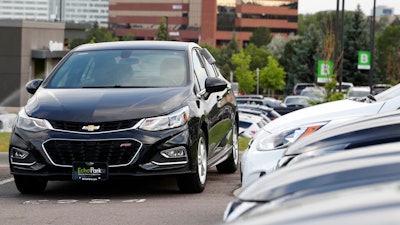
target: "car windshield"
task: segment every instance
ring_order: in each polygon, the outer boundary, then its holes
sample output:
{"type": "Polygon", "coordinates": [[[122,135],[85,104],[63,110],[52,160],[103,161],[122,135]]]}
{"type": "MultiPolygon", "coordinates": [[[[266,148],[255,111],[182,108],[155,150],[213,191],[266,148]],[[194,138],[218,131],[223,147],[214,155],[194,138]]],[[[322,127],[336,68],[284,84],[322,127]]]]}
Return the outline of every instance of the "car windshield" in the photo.
{"type": "Polygon", "coordinates": [[[169,87],[184,86],[187,81],[187,65],[184,51],[162,50],[103,50],[101,51],[75,52],[64,62],[50,78],[47,88],[99,88],[130,87],[134,88],[139,87],[169,87]]]}
{"type": "Polygon", "coordinates": [[[397,85],[390,88],[374,96],[374,98],[378,101],[385,101],[391,99],[395,97],[400,96],[400,84],[397,84],[397,85]]]}
{"type": "Polygon", "coordinates": [[[285,104],[289,105],[298,104],[308,104],[308,99],[306,98],[287,98],[285,102],[285,104]]]}

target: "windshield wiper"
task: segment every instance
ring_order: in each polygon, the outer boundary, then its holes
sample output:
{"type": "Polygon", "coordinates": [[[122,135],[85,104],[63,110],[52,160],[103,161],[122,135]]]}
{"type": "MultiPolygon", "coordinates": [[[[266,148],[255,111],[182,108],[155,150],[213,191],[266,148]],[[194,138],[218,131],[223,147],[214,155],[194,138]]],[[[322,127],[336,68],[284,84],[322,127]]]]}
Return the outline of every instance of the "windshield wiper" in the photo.
{"type": "Polygon", "coordinates": [[[81,88],[126,88],[130,86],[115,85],[106,85],[104,86],[84,86],[81,88]]]}
{"type": "Polygon", "coordinates": [[[370,94],[366,96],[368,97],[367,98],[373,101],[376,101],[375,97],[371,94],[370,94]]]}
{"type": "Polygon", "coordinates": [[[347,98],[350,100],[352,100],[358,102],[375,102],[377,101],[373,95],[370,94],[364,97],[353,97],[347,98]]]}

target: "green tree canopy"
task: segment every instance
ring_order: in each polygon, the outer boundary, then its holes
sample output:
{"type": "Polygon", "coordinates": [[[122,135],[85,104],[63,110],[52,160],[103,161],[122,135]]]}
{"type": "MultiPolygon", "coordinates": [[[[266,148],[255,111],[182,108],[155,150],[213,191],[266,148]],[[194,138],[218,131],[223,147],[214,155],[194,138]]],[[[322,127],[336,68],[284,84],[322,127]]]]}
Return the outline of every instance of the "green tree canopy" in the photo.
{"type": "Polygon", "coordinates": [[[167,31],[168,33],[167,26],[167,22],[166,17],[162,17],[157,30],[156,37],[157,40],[170,40],[167,31]]]}
{"type": "Polygon", "coordinates": [[[321,31],[317,29],[313,24],[308,27],[308,31],[304,37],[297,38],[290,41],[286,44],[285,49],[282,56],[279,61],[282,66],[284,67],[287,74],[287,86],[285,91],[288,95],[295,84],[299,82],[312,83],[316,81],[317,65],[317,61],[321,56],[321,42],[322,36],[321,31]]]}
{"type": "Polygon", "coordinates": [[[260,71],[260,86],[265,90],[282,90],[286,83],[285,84],[286,73],[283,68],[276,59],[272,56],[268,56],[268,62],[267,66],[262,68],[260,71]]]}
{"type": "Polygon", "coordinates": [[[365,16],[358,5],[357,10],[349,15],[350,17],[349,21],[345,27],[344,49],[343,70],[342,75],[343,81],[347,82],[351,82],[358,85],[368,85],[368,71],[362,70],[358,70],[357,66],[358,62],[358,51],[362,51],[369,50],[369,31],[367,23],[365,16]]]}
{"type": "Polygon", "coordinates": [[[264,46],[268,45],[271,41],[272,37],[271,36],[270,29],[266,27],[257,27],[253,32],[252,36],[251,36],[249,41],[254,44],[258,47],[264,46]]]}
{"type": "Polygon", "coordinates": [[[377,51],[377,62],[378,70],[381,76],[376,78],[377,82],[399,83],[400,66],[399,61],[400,63],[400,54],[399,56],[400,48],[400,26],[388,26],[383,32],[377,39],[376,45],[377,51]]]}
{"type": "Polygon", "coordinates": [[[232,56],[232,63],[236,68],[234,71],[234,75],[236,79],[239,84],[239,90],[240,92],[251,93],[254,91],[254,87],[256,84],[255,78],[255,74],[251,71],[250,72],[249,67],[251,60],[251,56],[246,54],[242,49],[241,51],[237,53],[232,56]]]}
{"type": "Polygon", "coordinates": [[[251,43],[245,48],[244,49],[244,53],[251,56],[251,61],[249,67],[250,71],[254,71],[258,68],[262,68],[266,66],[268,62],[268,56],[270,55],[268,51],[265,48],[261,47],[257,47],[255,44],[251,43]]]}
{"type": "Polygon", "coordinates": [[[117,37],[105,27],[100,27],[96,22],[90,29],[86,30],[86,35],[85,39],[73,39],[69,41],[69,48],[72,49],[82,44],[89,43],[107,42],[114,41],[118,41],[118,37],[117,37]]]}

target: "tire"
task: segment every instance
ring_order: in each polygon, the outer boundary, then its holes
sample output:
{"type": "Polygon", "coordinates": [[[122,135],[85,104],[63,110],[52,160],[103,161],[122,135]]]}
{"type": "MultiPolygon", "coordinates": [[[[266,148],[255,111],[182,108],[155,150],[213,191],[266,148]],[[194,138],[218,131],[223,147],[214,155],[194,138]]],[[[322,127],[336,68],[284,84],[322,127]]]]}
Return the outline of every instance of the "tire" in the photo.
{"type": "Polygon", "coordinates": [[[228,173],[233,173],[237,171],[239,160],[239,156],[238,137],[238,132],[236,124],[234,122],[232,129],[233,132],[232,137],[233,141],[232,146],[232,151],[229,157],[224,161],[216,166],[218,172],[227,174],[228,173]]]}
{"type": "Polygon", "coordinates": [[[199,139],[197,145],[197,155],[196,172],[191,174],[179,175],[177,178],[177,183],[180,191],[187,193],[202,193],[205,188],[206,183],[207,179],[207,142],[204,133],[200,130],[199,139]]]}
{"type": "Polygon", "coordinates": [[[40,177],[28,176],[18,175],[14,175],[14,179],[17,189],[23,194],[38,194],[43,193],[47,185],[48,180],[44,178],[40,177]]]}

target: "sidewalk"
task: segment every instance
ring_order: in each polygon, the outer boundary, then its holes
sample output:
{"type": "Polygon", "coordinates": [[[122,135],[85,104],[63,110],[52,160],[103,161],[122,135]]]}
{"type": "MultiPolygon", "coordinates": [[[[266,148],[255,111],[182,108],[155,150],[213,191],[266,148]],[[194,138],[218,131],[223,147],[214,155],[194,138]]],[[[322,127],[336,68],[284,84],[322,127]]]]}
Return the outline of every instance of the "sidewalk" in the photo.
{"type": "Polygon", "coordinates": [[[8,152],[0,152],[0,167],[8,167],[9,165],[8,156],[8,152]]]}

